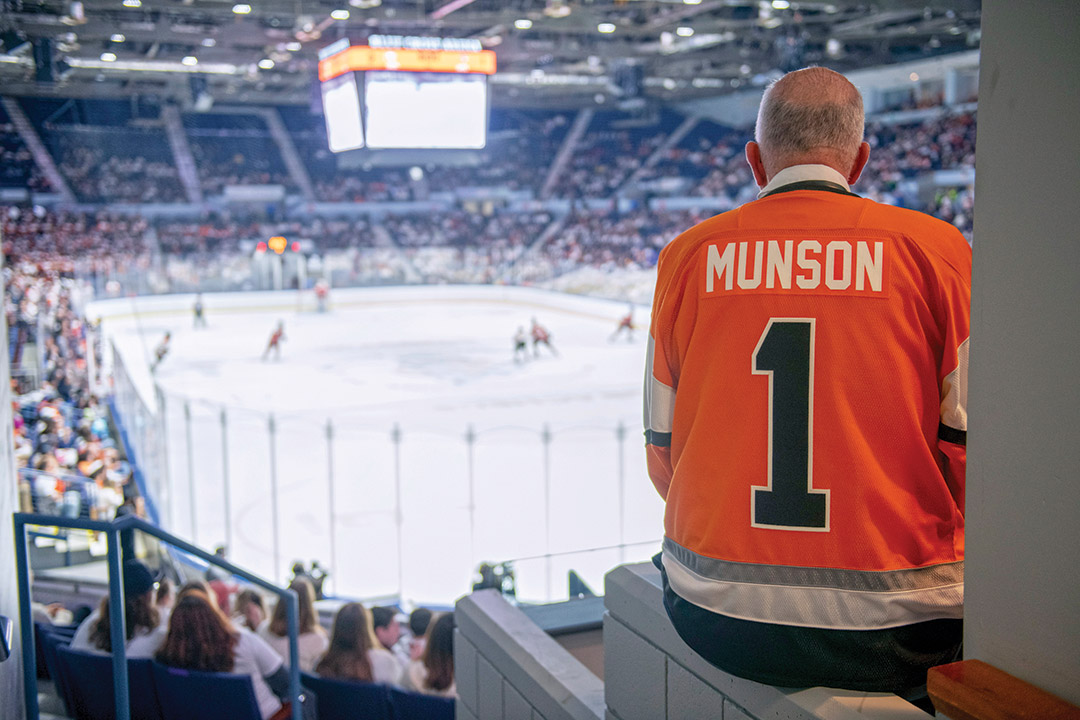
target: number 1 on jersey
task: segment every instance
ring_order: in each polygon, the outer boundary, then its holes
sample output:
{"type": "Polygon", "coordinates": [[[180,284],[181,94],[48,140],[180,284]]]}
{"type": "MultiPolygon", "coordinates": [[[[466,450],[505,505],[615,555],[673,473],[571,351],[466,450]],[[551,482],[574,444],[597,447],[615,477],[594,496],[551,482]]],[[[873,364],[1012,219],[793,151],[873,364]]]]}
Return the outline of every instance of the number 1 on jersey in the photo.
{"type": "Polygon", "coordinates": [[[829,490],[813,490],[812,482],[814,345],[815,319],[771,318],[759,341],[752,357],[753,374],[769,376],[769,413],[767,485],[751,487],[751,523],[753,527],[822,532],[829,530],[829,490]]]}

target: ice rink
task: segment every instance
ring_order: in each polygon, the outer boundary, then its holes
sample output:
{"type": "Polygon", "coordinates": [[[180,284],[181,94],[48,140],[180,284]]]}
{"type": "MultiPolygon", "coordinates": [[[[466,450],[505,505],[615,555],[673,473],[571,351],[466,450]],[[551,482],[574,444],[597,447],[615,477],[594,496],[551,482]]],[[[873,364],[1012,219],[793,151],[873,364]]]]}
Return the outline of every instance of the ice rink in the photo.
{"type": "Polygon", "coordinates": [[[635,308],[636,337],[610,339],[628,304],[523,288],[477,287],[415,287],[332,291],[329,313],[314,313],[314,299],[293,292],[204,295],[208,327],[193,328],[192,295],[110,300],[92,306],[145,400],[155,404],[155,380],[164,399],[167,474],[158,480],[163,525],[207,548],[228,541],[232,561],[270,578],[284,580],[293,561],[317,559],[331,570],[331,592],[365,598],[399,594],[406,603],[448,603],[469,590],[478,563],[514,559],[520,597],[533,600],[566,598],[566,570],[575,569],[600,593],[604,572],[619,562],[647,559],[657,550],[662,531],[662,504],[646,477],[641,429],[641,400],[648,308],[635,308]],[[550,330],[557,357],[540,347],[540,357],[516,363],[511,338],[534,317],[550,330]],[[278,320],[286,329],[280,358],[260,359],[278,320]],[[153,376],[148,367],[153,350],[167,330],[173,335],[170,351],[153,376]]]}

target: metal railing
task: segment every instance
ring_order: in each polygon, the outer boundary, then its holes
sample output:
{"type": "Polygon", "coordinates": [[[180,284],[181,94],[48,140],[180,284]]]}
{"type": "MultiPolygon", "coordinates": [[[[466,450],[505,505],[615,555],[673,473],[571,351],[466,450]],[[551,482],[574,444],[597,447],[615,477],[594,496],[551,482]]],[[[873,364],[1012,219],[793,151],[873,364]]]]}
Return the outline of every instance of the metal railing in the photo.
{"type": "Polygon", "coordinates": [[[30,526],[54,527],[106,533],[108,550],[107,559],[109,582],[109,607],[116,716],[117,720],[130,720],[128,669],[126,660],[125,609],[120,544],[120,533],[125,530],[138,530],[199,558],[273,594],[286,603],[286,613],[289,641],[289,692],[293,720],[302,720],[298,641],[298,596],[293,590],[280,588],[265,580],[144,521],[130,516],[110,522],[63,518],[16,512],[13,516],[22,649],[25,703],[28,720],[40,720],[37,689],[36,658],[29,575],[30,568],[27,538],[30,526]]]}

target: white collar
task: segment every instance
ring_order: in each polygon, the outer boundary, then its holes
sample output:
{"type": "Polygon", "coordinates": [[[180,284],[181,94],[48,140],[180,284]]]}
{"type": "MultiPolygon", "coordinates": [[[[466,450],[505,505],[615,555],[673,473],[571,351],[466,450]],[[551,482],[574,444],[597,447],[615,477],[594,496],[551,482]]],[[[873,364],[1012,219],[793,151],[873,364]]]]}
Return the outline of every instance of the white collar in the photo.
{"type": "Polygon", "coordinates": [[[841,173],[831,167],[821,164],[804,164],[791,166],[783,169],[776,174],[758,194],[759,199],[785,185],[803,181],[822,180],[838,184],[850,192],[850,187],[845,178],[841,173]]]}

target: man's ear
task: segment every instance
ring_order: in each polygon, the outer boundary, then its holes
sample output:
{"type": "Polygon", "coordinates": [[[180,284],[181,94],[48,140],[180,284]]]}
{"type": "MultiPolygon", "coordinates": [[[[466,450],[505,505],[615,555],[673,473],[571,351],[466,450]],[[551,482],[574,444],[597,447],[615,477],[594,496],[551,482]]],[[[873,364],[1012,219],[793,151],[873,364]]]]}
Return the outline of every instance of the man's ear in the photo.
{"type": "Polygon", "coordinates": [[[746,144],[745,151],[746,159],[754,175],[755,181],[760,188],[764,188],[768,184],[768,180],[762,160],[758,143],[750,141],[746,144]]]}
{"type": "Polygon", "coordinates": [[[854,185],[860,176],[868,160],[870,151],[870,145],[866,142],[862,142],[859,147],[856,157],[847,177],[848,185],[854,185]]]}

